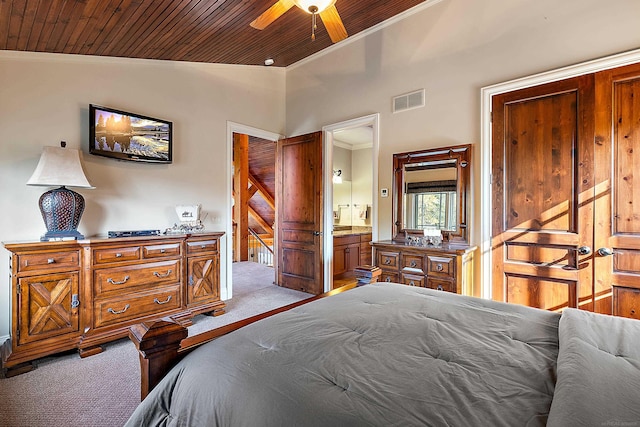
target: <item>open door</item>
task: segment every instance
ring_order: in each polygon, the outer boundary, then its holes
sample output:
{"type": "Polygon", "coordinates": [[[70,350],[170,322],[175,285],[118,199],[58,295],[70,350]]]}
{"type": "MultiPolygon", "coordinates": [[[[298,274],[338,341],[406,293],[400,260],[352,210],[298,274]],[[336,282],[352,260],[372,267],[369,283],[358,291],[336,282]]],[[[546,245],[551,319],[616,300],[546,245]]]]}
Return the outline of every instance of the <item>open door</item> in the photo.
{"type": "Polygon", "coordinates": [[[313,133],[279,140],[277,144],[276,163],[276,233],[277,237],[276,260],[276,283],[281,286],[314,294],[323,293],[323,215],[322,132],[313,133]]]}

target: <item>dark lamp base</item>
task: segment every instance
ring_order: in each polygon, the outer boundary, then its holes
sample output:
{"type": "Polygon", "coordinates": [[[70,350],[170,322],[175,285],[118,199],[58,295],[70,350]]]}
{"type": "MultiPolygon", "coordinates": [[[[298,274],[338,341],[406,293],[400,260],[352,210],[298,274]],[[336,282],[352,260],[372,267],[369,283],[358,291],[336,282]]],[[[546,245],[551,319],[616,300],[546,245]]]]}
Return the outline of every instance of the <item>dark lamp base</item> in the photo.
{"type": "Polygon", "coordinates": [[[46,191],[39,199],[41,213],[47,229],[47,233],[41,237],[41,241],[59,240],[84,239],[83,235],[76,230],[85,207],[84,198],[79,194],[64,187],[46,191]]]}

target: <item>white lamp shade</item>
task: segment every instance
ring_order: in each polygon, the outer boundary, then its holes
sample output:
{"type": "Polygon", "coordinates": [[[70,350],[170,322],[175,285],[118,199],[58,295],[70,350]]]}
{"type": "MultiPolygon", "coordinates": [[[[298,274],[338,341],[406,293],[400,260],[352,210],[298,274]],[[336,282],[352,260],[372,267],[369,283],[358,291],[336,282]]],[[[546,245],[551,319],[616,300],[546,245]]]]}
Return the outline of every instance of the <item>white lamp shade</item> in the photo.
{"type": "Polygon", "coordinates": [[[307,13],[311,13],[312,12],[308,9],[312,6],[318,7],[317,14],[323,11],[327,8],[335,4],[336,0],[293,0],[296,5],[307,13]]]}
{"type": "Polygon", "coordinates": [[[95,188],[88,181],[84,173],[81,162],[79,150],[67,148],[45,146],[37,166],[30,179],[28,180],[27,185],[40,186],[58,186],[88,188],[95,188]]]}

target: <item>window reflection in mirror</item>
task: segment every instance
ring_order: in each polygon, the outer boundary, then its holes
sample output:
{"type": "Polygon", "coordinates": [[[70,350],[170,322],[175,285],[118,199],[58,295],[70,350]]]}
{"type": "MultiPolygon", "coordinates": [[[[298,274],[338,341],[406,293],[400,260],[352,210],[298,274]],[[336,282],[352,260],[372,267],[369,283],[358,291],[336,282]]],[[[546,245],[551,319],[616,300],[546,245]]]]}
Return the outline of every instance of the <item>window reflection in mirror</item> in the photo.
{"type": "Polygon", "coordinates": [[[429,229],[440,229],[444,239],[449,242],[468,243],[468,231],[467,227],[470,171],[471,145],[461,145],[393,154],[394,173],[393,196],[393,240],[405,241],[407,232],[429,229]]]}
{"type": "Polygon", "coordinates": [[[451,162],[429,163],[425,163],[406,165],[404,176],[404,216],[403,220],[404,228],[413,229],[419,229],[432,228],[449,231],[455,231],[457,227],[457,168],[451,162]]]}

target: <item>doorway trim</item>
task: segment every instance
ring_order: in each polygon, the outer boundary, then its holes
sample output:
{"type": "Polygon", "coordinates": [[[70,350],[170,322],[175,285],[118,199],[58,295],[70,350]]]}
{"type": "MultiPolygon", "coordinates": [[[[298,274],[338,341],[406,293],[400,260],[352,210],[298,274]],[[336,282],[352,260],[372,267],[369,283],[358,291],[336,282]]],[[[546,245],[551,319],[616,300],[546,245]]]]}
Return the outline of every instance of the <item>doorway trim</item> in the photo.
{"type": "Polygon", "coordinates": [[[284,137],[283,135],[276,133],[229,121],[227,121],[227,135],[226,162],[228,169],[225,177],[226,195],[226,200],[224,204],[226,207],[227,220],[225,225],[226,233],[226,252],[225,275],[221,274],[221,288],[221,299],[226,300],[232,298],[232,266],[233,260],[231,255],[233,251],[233,230],[232,201],[233,197],[232,190],[232,173],[230,173],[233,169],[233,133],[243,134],[276,142],[284,137]]]}
{"type": "Polygon", "coordinates": [[[377,207],[379,140],[380,129],[379,125],[380,113],[376,113],[348,120],[321,127],[323,134],[323,165],[325,165],[323,173],[324,215],[323,225],[324,253],[324,292],[331,291],[333,264],[333,189],[332,185],[333,169],[327,165],[333,165],[333,152],[334,132],[354,128],[368,126],[372,126],[372,162],[373,166],[372,187],[372,208],[371,212],[372,238],[373,242],[378,239],[378,211],[377,207]]]}
{"type": "Polygon", "coordinates": [[[492,137],[491,114],[492,97],[495,95],[574,77],[640,62],[640,49],[621,53],[541,73],[481,88],[481,112],[480,165],[480,201],[481,205],[480,214],[480,245],[481,260],[480,264],[481,294],[483,298],[492,299],[491,225],[492,221],[492,178],[491,174],[492,166],[492,137]]]}

